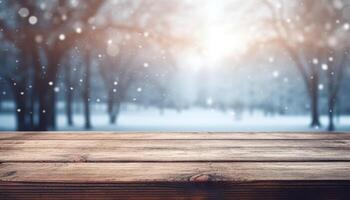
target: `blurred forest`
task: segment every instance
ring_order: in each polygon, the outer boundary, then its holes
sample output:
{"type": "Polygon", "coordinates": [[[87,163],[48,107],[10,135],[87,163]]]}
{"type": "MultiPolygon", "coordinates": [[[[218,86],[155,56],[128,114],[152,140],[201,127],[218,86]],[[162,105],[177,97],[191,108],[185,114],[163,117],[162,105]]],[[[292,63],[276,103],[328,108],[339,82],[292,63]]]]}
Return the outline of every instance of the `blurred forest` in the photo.
{"type": "MultiPolygon", "coordinates": [[[[20,131],[39,130],[60,130],[61,122],[70,129],[96,129],[103,124],[111,124],[108,129],[117,130],[122,116],[132,113],[139,118],[129,118],[130,127],[136,120],[146,121],[154,116],[149,110],[155,111],[165,119],[169,112],[174,113],[169,123],[181,120],[199,127],[204,124],[195,124],[195,118],[203,117],[203,112],[208,115],[208,121],[214,120],[219,113],[224,113],[233,125],[239,120],[248,120],[247,126],[252,127],[261,118],[274,117],[271,125],[283,123],[283,117],[293,116],[286,121],[298,120],[294,116],[301,116],[306,129],[314,128],[333,131],[341,118],[348,119],[350,115],[350,74],[349,59],[350,37],[350,0],[248,0],[243,2],[236,0],[218,1],[200,0],[0,0],[0,130],[15,129],[20,131]],[[187,119],[181,117],[183,112],[198,112],[187,119]],[[74,128],[78,122],[82,122],[84,127],[74,128]],[[9,124],[12,118],[15,122],[12,128],[9,124]]],[[[350,119],[346,121],[341,130],[350,130],[350,119]]],[[[293,123],[289,123],[289,130],[293,130],[293,123]]]]}

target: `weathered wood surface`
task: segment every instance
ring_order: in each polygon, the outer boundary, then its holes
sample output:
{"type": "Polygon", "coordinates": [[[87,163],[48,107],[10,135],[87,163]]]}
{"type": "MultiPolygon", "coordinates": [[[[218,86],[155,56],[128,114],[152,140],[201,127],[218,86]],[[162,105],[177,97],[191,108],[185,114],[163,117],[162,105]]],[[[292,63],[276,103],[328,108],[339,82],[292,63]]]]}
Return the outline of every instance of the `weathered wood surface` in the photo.
{"type": "Polygon", "coordinates": [[[1,164],[0,172],[2,181],[13,182],[44,182],[67,183],[80,183],[84,182],[101,183],[106,183],[165,182],[186,182],[191,181],[195,182],[216,181],[236,182],[238,183],[256,181],[290,181],[311,180],[315,181],[326,180],[349,180],[350,174],[349,163],[343,162],[336,162],[326,163],[322,162],[302,163],[278,162],[231,162],[225,163],[222,163],[5,163],[1,164]]]}
{"type": "Polygon", "coordinates": [[[212,139],[217,140],[239,139],[250,140],[259,139],[266,140],[273,139],[271,140],[279,139],[286,140],[290,139],[311,140],[335,139],[346,140],[350,140],[350,133],[340,132],[329,133],[327,132],[322,133],[320,132],[315,133],[303,132],[296,133],[290,132],[266,133],[244,132],[237,132],[233,133],[227,132],[206,132],[202,133],[192,132],[185,132],[181,133],[167,132],[145,133],[141,132],[69,132],[71,133],[63,132],[37,132],[15,133],[2,132],[0,135],[0,139],[25,140],[122,140],[139,139],[143,140],[148,139],[154,140],[161,139],[178,139],[185,140],[189,139],[206,140],[212,139]]]}
{"type": "Polygon", "coordinates": [[[350,199],[350,134],[344,133],[184,133],[85,133],[64,133],[0,133],[0,199],[128,199],[231,199],[350,199]]]}

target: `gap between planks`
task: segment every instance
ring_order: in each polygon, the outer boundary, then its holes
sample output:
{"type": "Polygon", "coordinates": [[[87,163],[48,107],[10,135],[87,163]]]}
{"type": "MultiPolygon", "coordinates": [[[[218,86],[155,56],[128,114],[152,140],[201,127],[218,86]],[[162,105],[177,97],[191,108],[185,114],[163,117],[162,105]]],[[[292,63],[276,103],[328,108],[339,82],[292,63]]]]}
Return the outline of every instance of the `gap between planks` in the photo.
{"type": "Polygon", "coordinates": [[[210,133],[195,133],[191,132],[187,133],[177,133],[171,132],[167,133],[163,132],[156,133],[152,132],[143,133],[139,132],[68,132],[20,132],[22,133],[14,132],[0,132],[0,140],[15,140],[19,139],[34,140],[77,140],[122,140],[126,139],[139,140],[152,140],[165,139],[170,140],[175,139],[182,140],[186,140],[190,139],[195,140],[234,140],[238,139],[245,140],[269,140],[280,139],[287,140],[291,139],[298,140],[298,139],[305,140],[311,139],[312,140],[321,140],[325,139],[330,140],[343,140],[350,139],[350,134],[345,132],[326,133],[311,133],[295,132],[297,133],[289,132],[259,133],[253,133],[249,132],[245,133],[216,132],[210,133]]]}

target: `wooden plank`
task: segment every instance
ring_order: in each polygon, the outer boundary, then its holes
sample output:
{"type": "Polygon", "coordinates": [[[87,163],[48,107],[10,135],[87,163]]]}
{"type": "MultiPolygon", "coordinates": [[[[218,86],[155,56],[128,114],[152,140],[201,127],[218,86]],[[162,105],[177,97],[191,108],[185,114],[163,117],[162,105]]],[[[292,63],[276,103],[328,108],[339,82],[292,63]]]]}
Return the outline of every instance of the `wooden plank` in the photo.
{"type": "Polygon", "coordinates": [[[19,182],[78,183],[146,183],[169,182],[219,182],[242,183],[254,181],[333,181],[350,180],[350,162],[315,162],[309,163],[305,162],[281,163],[257,162],[235,163],[196,163],[191,163],[6,163],[0,164],[0,182],[19,182]]]}
{"type": "Polygon", "coordinates": [[[308,148],[312,147],[323,148],[333,148],[350,149],[350,140],[268,140],[264,141],[260,140],[0,140],[0,150],[26,149],[30,148],[45,149],[57,148],[74,149],[78,148],[81,149],[89,149],[93,148],[106,149],[129,148],[180,148],[184,149],[205,148],[226,148],[249,147],[297,147],[308,148]]]}
{"type": "Polygon", "coordinates": [[[86,134],[78,133],[9,133],[0,133],[0,199],[112,199],[187,199],[191,198],[206,199],[292,199],[350,199],[350,134],[346,133],[219,133],[105,133],[94,132],[86,134]]]}
{"type": "Polygon", "coordinates": [[[133,140],[146,139],[152,140],[163,139],[180,139],[184,140],[193,139],[205,139],[209,140],[212,139],[219,140],[217,139],[227,140],[244,139],[249,140],[254,139],[252,140],[260,139],[264,140],[273,139],[285,139],[283,140],[292,139],[298,139],[305,140],[309,139],[316,140],[350,140],[350,133],[341,132],[337,133],[323,133],[319,132],[311,133],[294,133],[290,132],[262,133],[232,133],[228,132],[222,133],[196,133],[192,132],[186,133],[168,133],[160,132],[158,133],[154,132],[150,133],[132,132],[60,132],[29,132],[25,133],[11,132],[0,132],[0,140],[70,140],[128,140],[135,139],[133,140]]]}
{"type": "Polygon", "coordinates": [[[190,146],[186,148],[168,147],[155,147],[146,148],[142,147],[126,148],[120,148],[116,147],[110,148],[35,148],[10,149],[0,150],[0,162],[188,162],[195,161],[199,162],[240,161],[350,161],[350,154],[348,148],[319,148],[313,147],[309,148],[283,147],[232,147],[218,147],[198,148],[194,146],[190,146]]]}

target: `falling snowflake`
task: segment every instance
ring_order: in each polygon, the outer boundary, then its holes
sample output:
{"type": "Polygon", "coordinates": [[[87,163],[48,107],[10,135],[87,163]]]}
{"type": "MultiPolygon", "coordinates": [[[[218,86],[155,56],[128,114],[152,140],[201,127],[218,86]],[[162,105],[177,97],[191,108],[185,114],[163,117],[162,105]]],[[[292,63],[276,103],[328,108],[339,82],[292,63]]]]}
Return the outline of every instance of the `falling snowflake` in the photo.
{"type": "Polygon", "coordinates": [[[324,85],[323,84],[319,84],[318,87],[319,90],[324,90],[324,85]]]}
{"type": "Polygon", "coordinates": [[[321,68],[322,66],[322,70],[324,70],[324,71],[328,70],[328,65],[326,64],[322,64],[321,68]]]}
{"type": "Polygon", "coordinates": [[[28,20],[28,21],[31,25],[35,25],[38,21],[38,18],[35,16],[30,16],[28,20]]]}
{"type": "Polygon", "coordinates": [[[54,92],[58,93],[60,90],[60,88],[59,87],[55,87],[54,90],[54,92]]]}
{"type": "Polygon", "coordinates": [[[21,17],[25,18],[29,16],[30,12],[28,8],[22,7],[24,8],[19,9],[18,13],[21,17]]]}
{"type": "Polygon", "coordinates": [[[81,34],[82,32],[82,28],[78,27],[77,27],[75,31],[77,32],[75,33],[81,34]]]}
{"type": "Polygon", "coordinates": [[[66,38],[65,34],[60,34],[59,37],[60,40],[62,41],[66,39],[66,38]]]}

